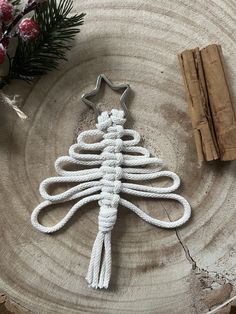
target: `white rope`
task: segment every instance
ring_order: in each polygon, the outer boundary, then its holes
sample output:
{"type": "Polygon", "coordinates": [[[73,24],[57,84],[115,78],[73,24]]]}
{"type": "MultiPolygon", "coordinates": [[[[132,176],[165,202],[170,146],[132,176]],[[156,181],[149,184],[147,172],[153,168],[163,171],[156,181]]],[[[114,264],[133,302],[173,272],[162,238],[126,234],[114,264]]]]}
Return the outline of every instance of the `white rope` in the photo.
{"type": "Polygon", "coordinates": [[[0,91],[0,98],[3,103],[6,104],[14,110],[18,116],[22,119],[26,119],[28,118],[26,114],[21,110],[20,109],[18,105],[20,104],[21,100],[21,99],[19,95],[16,95],[12,98],[8,97],[3,91],[0,91]]]}
{"type": "Polygon", "coordinates": [[[98,233],[93,246],[90,262],[86,279],[91,287],[96,288],[107,288],[111,277],[111,231],[116,221],[118,205],[122,205],[131,210],[144,220],[149,223],[162,228],[175,228],[181,226],[190,218],[191,212],[190,206],[186,199],[179,195],[172,193],[180,186],[180,179],[175,173],[168,171],[161,171],[162,165],[162,161],[158,158],[151,157],[148,150],[140,146],[136,146],[140,141],[140,136],[136,131],[123,128],[125,121],[123,110],[113,110],[109,113],[103,111],[98,118],[97,129],[85,131],[80,134],[77,139],[77,143],[71,146],[69,150],[69,156],[63,156],[58,158],[55,163],[55,167],[56,171],[59,176],[46,179],[40,185],[39,191],[41,195],[45,200],[34,209],[31,218],[32,225],[40,231],[46,233],[52,233],[62,228],[79,208],[88,203],[97,200],[100,207],[98,219],[98,233]],[[183,206],[184,211],[182,217],[175,221],[164,221],[153,218],[132,203],[120,197],[121,192],[132,195],[143,197],[175,200],[183,206]],[[79,199],[63,218],[56,225],[48,227],[41,225],[38,220],[39,213],[50,205],[69,201],[79,199]],[[141,181],[155,179],[162,177],[166,177],[172,179],[172,184],[166,187],[150,187],[138,184],[126,182],[122,183],[122,179],[136,181],[141,181]],[[53,184],[60,184],[62,183],[79,183],[64,192],[54,195],[48,194],[49,186],[53,184]],[[63,169],[67,163],[78,165],[87,166],[92,166],[92,169],[78,170],[75,171],[63,169]],[[91,137],[100,137],[100,141],[93,143],[86,142],[86,138],[91,137]],[[94,151],[100,151],[99,154],[80,153],[79,150],[94,151]],[[124,135],[132,138],[130,139],[123,139],[124,135]],[[145,168],[149,165],[156,167],[145,168]]]}

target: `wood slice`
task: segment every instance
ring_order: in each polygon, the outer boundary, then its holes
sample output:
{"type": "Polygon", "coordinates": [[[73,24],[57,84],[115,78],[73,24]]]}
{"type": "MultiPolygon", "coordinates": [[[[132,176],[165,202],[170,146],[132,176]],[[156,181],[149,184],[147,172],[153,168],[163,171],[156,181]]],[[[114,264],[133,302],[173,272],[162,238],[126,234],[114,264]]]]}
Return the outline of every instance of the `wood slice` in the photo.
{"type": "MultiPolygon", "coordinates": [[[[76,12],[86,11],[85,25],[81,29],[74,48],[70,53],[70,62],[61,65],[61,69],[41,79],[31,87],[19,82],[12,84],[6,92],[21,94],[24,100],[24,110],[30,119],[22,121],[6,107],[1,106],[0,125],[1,209],[0,224],[1,243],[0,248],[0,269],[1,311],[20,313],[70,314],[77,313],[179,313],[183,314],[204,313],[222,304],[235,295],[235,283],[236,247],[235,242],[236,162],[220,162],[198,165],[177,54],[188,48],[205,46],[214,41],[223,46],[231,87],[236,84],[235,23],[236,3],[232,0],[192,1],[188,0],[166,1],[127,1],[74,1],[76,12]],[[68,148],[74,142],[78,132],[94,127],[95,121],[93,113],[80,102],[81,93],[93,89],[97,75],[103,72],[114,82],[126,82],[131,85],[132,93],[128,100],[129,118],[127,125],[141,132],[143,140],[142,145],[165,160],[166,168],[180,175],[182,184],[178,192],[189,200],[192,206],[193,214],[190,222],[179,230],[165,230],[149,225],[124,208],[120,208],[117,222],[112,234],[113,267],[110,288],[106,291],[99,291],[89,288],[84,278],[86,274],[92,247],[97,231],[98,208],[96,204],[82,209],[74,216],[72,222],[62,231],[52,235],[45,235],[33,229],[30,222],[30,216],[33,209],[41,200],[38,191],[39,183],[45,178],[55,175],[54,162],[57,157],[68,154],[68,148]]],[[[170,202],[135,199],[135,203],[153,216],[162,219],[173,219],[181,215],[181,208],[170,202]]],[[[60,206],[46,212],[42,219],[45,224],[53,224],[68,211],[68,206],[60,206]]],[[[117,102],[117,96],[105,89],[106,103],[112,106],[117,102]]],[[[231,310],[227,304],[227,314],[231,310]]]]}

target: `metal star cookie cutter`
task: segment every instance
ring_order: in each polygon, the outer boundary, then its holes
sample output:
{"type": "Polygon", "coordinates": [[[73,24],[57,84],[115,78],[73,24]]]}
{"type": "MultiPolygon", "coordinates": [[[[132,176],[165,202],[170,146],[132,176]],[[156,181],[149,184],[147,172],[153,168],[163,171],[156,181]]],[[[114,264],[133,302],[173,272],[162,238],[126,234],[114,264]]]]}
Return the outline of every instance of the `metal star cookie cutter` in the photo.
{"type": "Polygon", "coordinates": [[[89,92],[82,95],[81,100],[87,105],[93,109],[97,117],[98,116],[99,116],[101,112],[96,104],[92,102],[92,101],[88,99],[89,97],[94,96],[99,93],[102,83],[103,80],[111,89],[116,91],[121,89],[125,89],[120,98],[120,106],[123,111],[124,111],[126,117],[128,113],[128,111],[125,102],[126,97],[129,91],[130,91],[130,87],[128,83],[123,83],[117,84],[110,81],[104,74],[100,74],[97,79],[95,89],[89,92]]]}

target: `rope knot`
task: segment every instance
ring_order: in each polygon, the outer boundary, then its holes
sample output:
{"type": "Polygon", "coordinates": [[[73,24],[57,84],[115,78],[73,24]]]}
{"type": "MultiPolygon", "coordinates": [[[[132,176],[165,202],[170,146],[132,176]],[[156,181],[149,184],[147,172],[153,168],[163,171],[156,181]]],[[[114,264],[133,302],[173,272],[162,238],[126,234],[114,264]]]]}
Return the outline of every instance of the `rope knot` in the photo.
{"type": "Polygon", "coordinates": [[[114,193],[119,194],[120,193],[122,184],[121,181],[117,180],[115,180],[114,183],[114,190],[113,188],[114,193]]]}
{"type": "Polygon", "coordinates": [[[96,125],[97,128],[102,131],[108,129],[112,124],[115,126],[119,127],[118,129],[117,127],[117,132],[123,132],[123,126],[126,121],[126,120],[124,117],[124,112],[123,110],[119,110],[113,109],[110,114],[106,111],[101,113],[98,117],[98,122],[96,125]]]}
{"type": "Polygon", "coordinates": [[[117,166],[115,168],[115,179],[117,180],[121,180],[123,173],[123,171],[121,167],[117,166]]]}
{"type": "Polygon", "coordinates": [[[110,117],[108,112],[106,111],[102,112],[98,117],[98,123],[96,125],[97,129],[101,130],[101,131],[105,130],[112,125],[112,121],[110,117]]]}
{"type": "Polygon", "coordinates": [[[122,153],[117,153],[115,154],[116,158],[116,165],[119,166],[123,164],[123,158],[124,160],[123,155],[122,153]]]}
{"type": "Polygon", "coordinates": [[[123,146],[123,140],[119,138],[115,140],[116,150],[116,152],[120,152],[122,150],[123,146]]]}
{"type": "Polygon", "coordinates": [[[104,205],[103,204],[100,208],[98,219],[99,227],[99,231],[106,233],[112,230],[115,224],[117,216],[117,208],[112,207],[104,205]]]}
{"type": "Polygon", "coordinates": [[[127,121],[126,120],[124,117],[124,111],[122,110],[112,109],[111,114],[111,118],[112,122],[116,125],[125,125],[123,124],[127,121]]]}

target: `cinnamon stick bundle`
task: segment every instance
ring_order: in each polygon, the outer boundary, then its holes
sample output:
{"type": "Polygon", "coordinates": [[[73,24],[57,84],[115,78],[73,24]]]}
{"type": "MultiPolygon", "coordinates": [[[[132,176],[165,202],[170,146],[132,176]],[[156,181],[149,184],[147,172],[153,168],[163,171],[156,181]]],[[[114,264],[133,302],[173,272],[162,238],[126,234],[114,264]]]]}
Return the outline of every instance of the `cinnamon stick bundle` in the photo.
{"type": "Polygon", "coordinates": [[[186,50],[179,55],[179,59],[182,71],[189,110],[191,118],[193,131],[197,152],[198,161],[208,161],[217,159],[224,160],[231,160],[236,159],[236,121],[224,67],[222,51],[220,46],[215,44],[208,46],[200,51],[198,47],[191,50],[186,50]]]}

